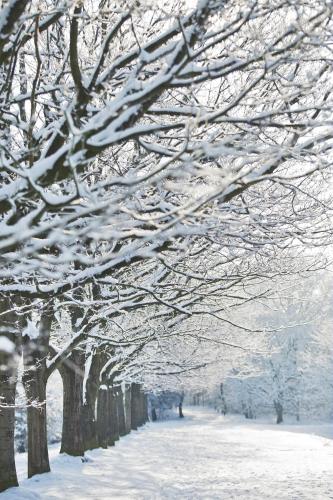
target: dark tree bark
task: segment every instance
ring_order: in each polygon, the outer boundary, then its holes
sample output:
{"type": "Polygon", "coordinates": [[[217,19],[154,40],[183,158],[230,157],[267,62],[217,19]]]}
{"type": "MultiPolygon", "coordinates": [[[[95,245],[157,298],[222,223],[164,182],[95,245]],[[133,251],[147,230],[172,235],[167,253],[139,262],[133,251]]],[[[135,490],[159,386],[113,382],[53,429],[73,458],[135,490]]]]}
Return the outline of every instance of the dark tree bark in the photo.
{"type": "Polygon", "coordinates": [[[32,339],[26,336],[23,340],[23,356],[24,364],[23,383],[28,404],[27,411],[28,447],[28,477],[50,471],[47,437],[46,388],[48,373],[47,375],[46,358],[48,351],[49,338],[53,317],[52,311],[48,310],[44,310],[41,316],[38,338],[32,339]]]}
{"type": "Polygon", "coordinates": [[[98,445],[103,448],[107,448],[109,444],[110,445],[115,444],[110,442],[109,435],[110,408],[109,395],[110,397],[109,391],[106,385],[101,385],[98,392],[97,407],[97,425],[98,445]]]}
{"type": "Polygon", "coordinates": [[[155,408],[152,408],[151,413],[152,420],[154,423],[157,419],[157,415],[156,410],[155,408]]]}
{"type": "Polygon", "coordinates": [[[109,396],[109,424],[108,428],[109,428],[108,436],[110,445],[114,445],[115,441],[119,440],[119,422],[118,411],[117,396],[117,392],[116,387],[110,386],[108,390],[109,396]]]}
{"type": "Polygon", "coordinates": [[[132,383],[131,386],[131,429],[133,430],[137,430],[140,425],[140,385],[136,383],[132,383]]]}
{"type": "MultiPolygon", "coordinates": [[[[62,440],[60,453],[66,453],[73,456],[84,456],[83,421],[83,383],[85,372],[85,364],[86,358],[85,349],[75,348],[67,358],[62,363],[60,371],[63,381],[63,417],[62,440]]],[[[77,334],[84,317],[84,310],[75,304],[70,311],[73,334],[77,334]]],[[[79,288],[73,292],[73,296],[79,304],[82,299],[84,292],[83,288],[79,288]]],[[[75,268],[80,270],[80,265],[76,263],[75,268]]]]}
{"type": "Polygon", "coordinates": [[[184,394],[183,391],[180,395],[180,401],[178,407],[179,418],[184,418],[183,409],[184,394]]]}
{"type": "Polygon", "coordinates": [[[60,453],[66,453],[73,456],[84,456],[82,414],[83,416],[83,387],[84,367],[85,355],[83,351],[75,349],[62,365],[60,371],[63,381],[63,417],[62,440],[60,453]]]}
{"type": "Polygon", "coordinates": [[[15,305],[8,299],[0,300],[1,321],[0,325],[1,329],[1,335],[3,342],[3,346],[0,351],[0,456],[0,491],[3,491],[10,487],[18,486],[15,463],[15,445],[14,441],[15,421],[15,404],[18,362],[20,353],[21,331],[21,324],[15,312],[15,305]]]}
{"type": "Polygon", "coordinates": [[[145,422],[148,422],[149,421],[148,406],[148,396],[145,392],[144,397],[144,404],[145,422]]]}
{"type": "Polygon", "coordinates": [[[141,384],[139,387],[139,408],[138,425],[141,426],[145,424],[148,420],[148,402],[146,393],[143,390],[141,384]]]}
{"type": "Polygon", "coordinates": [[[146,408],[147,400],[145,392],[141,389],[141,425],[144,425],[147,421],[147,417],[146,419],[147,412],[146,408]]]}
{"type": "Polygon", "coordinates": [[[46,381],[45,374],[41,370],[37,370],[30,378],[31,371],[25,374],[24,386],[28,404],[27,411],[28,448],[28,477],[50,471],[48,452],[47,437],[46,400],[46,381]]]}
{"type": "Polygon", "coordinates": [[[146,393],[141,388],[140,390],[141,408],[141,425],[143,425],[148,421],[147,414],[147,403],[148,405],[147,397],[146,393]]]}
{"type": "Polygon", "coordinates": [[[124,396],[124,400],[125,420],[125,431],[128,435],[131,431],[131,386],[130,384],[126,384],[124,396]]]}
{"type": "Polygon", "coordinates": [[[222,383],[220,384],[220,388],[221,406],[221,411],[223,415],[226,415],[227,411],[227,406],[224,391],[224,384],[222,383]]]}
{"type": "Polygon", "coordinates": [[[119,437],[124,436],[128,433],[126,431],[125,418],[124,401],[123,392],[121,386],[117,386],[117,411],[118,417],[119,433],[119,437]]]}
{"type": "Polygon", "coordinates": [[[280,401],[274,401],[274,405],[276,413],[276,423],[279,424],[283,422],[283,406],[280,401]]]}
{"type": "Polygon", "coordinates": [[[97,448],[99,445],[99,441],[97,429],[96,400],[97,400],[99,389],[98,377],[99,378],[101,359],[101,353],[97,350],[93,355],[89,373],[86,382],[84,402],[83,407],[83,428],[84,448],[85,450],[97,448]]]}
{"type": "MultiPolygon", "coordinates": [[[[0,492],[10,487],[18,485],[15,463],[14,431],[15,429],[15,412],[16,376],[6,370],[2,370],[0,373],[0,389],[1,393],[0,420],[0,492]]],[[[2,357],[0,352],[0,358],[2,357]]]]}
{"type": "Polygon", "coordinates": [[[98,447],[97,426],[97,421],[95,415],[95,407],[97,396],[95,397],[89,395],[89,391],[87,391],[86,396],[87,400],[84,402],[82,410],[83,439],[84,441],[84,450],[94,449],[98,447]]]}
{"type": "Polygon", "coordinates": [[[138,427],[144,425],[144,401],[143,397],[144,395],[142,391],[141,390],[141,385],[140,387],[138,397],[138,410],[137,423],[138,427]]]}

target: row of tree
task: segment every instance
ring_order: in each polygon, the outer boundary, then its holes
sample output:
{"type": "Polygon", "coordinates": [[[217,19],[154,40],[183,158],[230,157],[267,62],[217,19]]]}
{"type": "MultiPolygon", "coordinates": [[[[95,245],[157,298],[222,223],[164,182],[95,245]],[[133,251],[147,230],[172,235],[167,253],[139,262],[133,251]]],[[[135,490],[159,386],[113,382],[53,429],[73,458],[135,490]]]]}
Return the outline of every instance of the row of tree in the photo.
{"type": "MultiPolygon", "coordinates": [[[[87,350],[83,347],[72,350],[70,355],[63,358],[61,364],[57,364],[63,383],[63,407],[61,452],[74,456],[84,456],[85,450],[111,445],[122,436],[144,424],[148,418],[147,396],[139,383],[120,384],[119,377],[123,364],[114,354],[109,345],[102,342],[89,352],[90,359],[86,360],[87,350]]],[[[47,360],[47,350],[40,345],[40,340],[49,335],[53,316],[45,312],[40,321],[39,329],[43,333],[33,339],[26,334],[23,335],[22,347],[24,364],[22,378],[26,398],[27,414],[27,425],[28,477],[49,471],[47,427],[47,414],[46,387],[48,379],[54,371],[59,354],[54,352],[53,364],[47,360]]],[[[15,393],[17,378],[12,373],[19,361],[17,356],[3,359],[13,353],[5,347],[2,352],[2,384],[6,380],[7,388],[3,393],[7,399],[2,399],[0,437],[1,446],[0,471],[0,480],[1,490],[17,485],[14,453],[15,413],[15,393]]]]}
{"type": "MultiPolygon", "coordinates": [[[[63,377],[64,395],[63,451],[81,455],[85,447],[80,421],[85,422],[86,436],[95,441],[96,400],[103,409],[115,403],[108,386],[145,382],[145,387],[160,386],[166,378],[173,380],[197,368],[198,374],[212,359],[208,345],[223,346],[229,342],[222,332],[218,337],[206,325],[211,320],[246,333],[253,330],[234,313],[245,304],[253,304],[274,292],[274,277],[312,271],[319,261],[310,251],[301,262],[294,255],[304,253],[304,246],[327,245],[331,240],[331,190],[331,27],[332,6],[324,0],[291,2],[283,0],[201,0],[193,7],[178,1],[150,5],[125,3],[115,6],[112,0],[69,1],[65,0],[7,0],[0,12],[0,475],[2,488],[16,484],[14,460],[14,428],[17,382],[23,362],[22,379],[28,404],[29,475],[48,469],[46,449],[46,384],[51,374],[58,369],[63,377]],[[40,452],[33,447],[40,442],[40,452]]],[[[106,420],[104,427],[104,441],[109,439],[106,420]]]]}

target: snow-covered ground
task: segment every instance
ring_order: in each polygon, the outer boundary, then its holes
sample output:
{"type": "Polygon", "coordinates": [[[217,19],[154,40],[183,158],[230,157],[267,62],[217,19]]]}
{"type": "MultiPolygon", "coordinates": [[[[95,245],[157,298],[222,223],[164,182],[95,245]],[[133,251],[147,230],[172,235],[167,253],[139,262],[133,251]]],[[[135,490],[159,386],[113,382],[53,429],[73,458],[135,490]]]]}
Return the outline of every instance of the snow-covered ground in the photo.
{"type": "MultiPolygon", "coordinates": [[[[131,499],[135,500],[172,499],[193,500],[197,499],[278,500],[320,500],[333,499],[333,425],[297,425],[279,426],[247,421],[239,418],[223,417],[208,409],[185,409],[186,418],[149,424],[119,441],[115,448],[87,453],[91,461],[82,464],[81,459],[57,455],[57,447],[51,448],[52,473],[21,480],[21,486],[7,491],[0,495],[1,500],[40,499],[84,500],[89,499],[131,499]]],[[[20,455],[18,469],[22,472],[24,457],[20,455]]]]}

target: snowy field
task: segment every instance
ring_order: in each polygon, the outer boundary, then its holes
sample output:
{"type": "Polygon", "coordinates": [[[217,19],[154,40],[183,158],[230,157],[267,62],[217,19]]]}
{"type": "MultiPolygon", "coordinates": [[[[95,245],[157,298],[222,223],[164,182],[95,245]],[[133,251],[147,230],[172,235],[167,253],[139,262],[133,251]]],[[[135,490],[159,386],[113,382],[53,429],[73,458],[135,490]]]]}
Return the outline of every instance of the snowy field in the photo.
{"type": "Polygon", "coordinates": [[[52,473],[24,480],[24,455],[19,457],[18,469],[21,476],[21,487],[9,490],[0,495],[1,500],[40,499],[63,499],[67,500],[102,499],[180,499],[193,500],[197,499],[278,500],[320,500],[333,499],[333,425],[270,425],[259,422],[220,416],[206,409],[185,409],[187,418],[180,420],[152,423],[124,438],[112,449],[88,452],[89,461],[83,464],[80,459],[57,455],[58,448],[51,448],[52,473]]]}

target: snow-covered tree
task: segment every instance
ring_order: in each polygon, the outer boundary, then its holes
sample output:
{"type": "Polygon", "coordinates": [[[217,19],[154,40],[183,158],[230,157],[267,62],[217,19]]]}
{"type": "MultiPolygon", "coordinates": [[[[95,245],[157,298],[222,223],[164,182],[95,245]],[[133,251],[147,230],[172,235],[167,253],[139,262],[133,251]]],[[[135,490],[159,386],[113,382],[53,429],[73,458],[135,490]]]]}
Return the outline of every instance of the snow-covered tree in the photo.
{"type": "MultiPolygon", "coordinates": [[[[291,2],[263,0],[202,0],[188,7],[183,2],[115,5],[111,0],[79,2],[42,0],[7,0],[0,12],[0,247],[1,251],[0,288],[1,298],[0,377],[0,491],[17,483],[14,461],[14,410],[19,358],[23,352],[24,369],[23,378],[27,400],[29,475],[48,470],[45,397],[47,381],[55,370],[60,370],[64,385],[63,451],[81,455],[86,447],[82,413],[90,426],[90,444],[96,439],[95,418],[99,443],[113,442],[116,431],[110,427],[110,414],[116,414],[118,423],[128,415],[122,406],[133,408],[133,426],[145,421],[145,398],[139,385],[150,373],[165,372],[165,363],[195,368],[189,329],[181,327],[190,318],[216,318],[226,327],[252,330],[229,317],[232,311],[257,297],[256,290],[275,274],[295,273],[295,266],[284,267],[274,254],[302,245],[319,246],[330,242],[331,221],[326,212],[331,206],[331,5],[324,0],[291,2]],[[114,382],[125,384],[131,372],[132,405],[114,382]],[[179,360],[174,358],[168,336],[179,349],[179,360]],[[169,352],[165,358],[160,357],[160,344],[169,352]]],[[[211,357],[202,345],[219,341],[198,331],[192,335],[197,357],[211,357]]]]}

